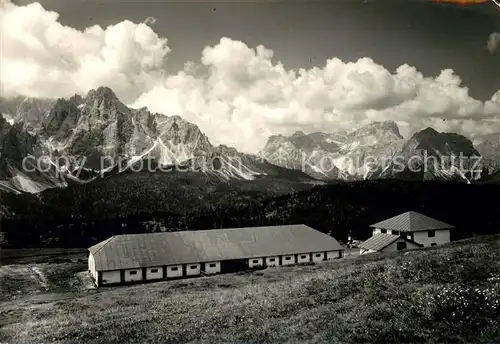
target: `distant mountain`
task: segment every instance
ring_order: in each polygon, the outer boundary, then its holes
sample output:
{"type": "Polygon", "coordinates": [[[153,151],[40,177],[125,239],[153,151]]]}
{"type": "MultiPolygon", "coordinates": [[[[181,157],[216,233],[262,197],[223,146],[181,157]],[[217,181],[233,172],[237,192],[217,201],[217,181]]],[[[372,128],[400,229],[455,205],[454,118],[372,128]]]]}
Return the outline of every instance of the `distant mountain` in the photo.
{"type": "Polygon", "coordinates": [[[23,129],[22,124],[18,123],[14,124],[13,126],[6,122],[2,115],[0,117],[0,190],[15,192],[15,193],[24,192],[36,193],[49,188],[58,187],[63,187],[67,185],[66,181],[58,175],[57,170],[48,162],[38,158],[45,154],[37,137],[32,135],[23,129]]]}
{"type": "Polygon", "coordinates": [[[461,135],[453,133],[442,133],[438,132],[432,128],[428,128],[416,133],[407,141],[403,147],[389,163],[381,169],[379,173],[373,175],[379,177],[418,180],[454,180],[463,181],[469,183],[482,177],[481,176],[483,167],[480,154],[474,147],[472,142],[467,138],[461,135]]]}
{"type": "Polygon", "coordinates": [[[55,100],[30,98],[22,97],[18,96],[13,98],[6,98],[0,97],[0,111],[4,116],[12,119],[14,123],[22,123],[22,129],[33,134],[40,132],[42,128],[44,119],[47,117],[48,113],[55,103],[55,100]]]}
{"type": "MultiPolygon", "coordinates": [[[[166,116],[149,112],[146,108],[132,109],[124,105],[109,87],[100,87],[91,91],[84,97],[76,95],[68,99],[59,99],[55,101],[27,99],[2,100],[1,108],[14,114],[15,125],[19,130],[23,130],[34,140],[30,149],[37,152],[37,156],[45,155],[46,159],[60,175],[71,183],[80,183],[92,181],[102,175],[108,176],[127,171],[143,170],[148,167],[145,162],[153,163],[156,169],[160,168],[167,169],[172,165],[188,166],[192,169],[211,174],[215,178],[226,182],[233,179],[252,180],[259,176],[299,179],[308,182],[314,181],[312,177],[298,171],[291,171],[272,164],[255,155],[243,154],[232,148],[223,146],[213,146],[197,126],[184,120],[178,116],[166,116]]],[[[45,188],[16,188],[21,191],[38,192],[45,188]]],[[[14,161],[20,162],[25,155],[19,153],[14,161]]],[[[32,154],[26,150],[25,154],[32,154]]]]}
{"type": "Polygon", "coordinates": [[[322,133],[318,132],[309,134],[298,132],[289,137],[279,135],[270,137],[265,147],[259,154],[274,164],[290,168],[302,169],[307,173],[315,177],[327,180],[336,179],[353,180],[369,178],[374,167],[393,155],[403,146],[404,140],[396,123],[391,121],[373,123],[352,132],[328,133],[322,133]]]}
{"type": "Polygon", "coordinates": [[[500,133],[494,133],[492,134],[485,135],[479,138],[474,141],[476,148],[483,158],[484,162],[485,171],[487,175],[492,174],[496,172],[500,172],[500,133]]]}
{"type": "Polygon", "coordinates": [[[257,154],[244,154],[231,147],[213,145],[197,126],[177,116],[168,116],[150,112],[147,108],[131,109],[121,102],[109,87],[99,87],[83,96],[75,95],[71,98],[54,100],[25,98],[0,99],[2,115],[2,135],[4,156],[0,166],[0,187],[5,190],[36,193],[49,188],[85,183],[131,171],[148,172],[169,169],[173,166],[200,172],[222,182],[268,178],[313,183],[319,180],[331,182],[382,178],[458,180],[471,182],[500,171],[499,134],[486,136],[477,142],[477,151],[469,139],[455,133],[439,133],[431,128],[423,130],[407,140],[403,138],[396,123],[392,121],[375,122],[350,132],[326,133],[318,132],[307,134],[299,131],[290,136],[276,135],[270,137],[263,150],[257,154]],[[45,158],[34,172],[26,173],[21,167],[23,159],[29,155],[45,158]],[[432,164],[419,165],[422,154],[439,160],[439,167],[432,164]],[[465,165],[454,160],[460,153],[469,159],[465,165]],[[478,166],[473,166],[475,158],[480,156],[484,158],[478,166]],[[411,170],[415,164],[422,169],[417,172],[411,170]],[[479,172],[470,173],[471,167],[475,167],[479,172]],[[15,124],[10,124],[3,118],[10,118],[15,124]]]}
{"type": "Polygon", "coordinates": [[[289,137],[279,135],[270,137],[265,147],[260,154],[271,162],[289,168],[301,169],[310,175],[323,180],[339,179],[344,180],[356,180],[386,178],[418,180],[456,180],[468,183],[476,181],[500,170],[499,134],[491,135],[481,140],[477,150],[470,139],[455,133],[439,133],[431,127],[416,133],[407,141],[402,137],[395,122],[386,121],[373,123],[349,133],[318,133],[306,134],[298,132],[289,137]]]}

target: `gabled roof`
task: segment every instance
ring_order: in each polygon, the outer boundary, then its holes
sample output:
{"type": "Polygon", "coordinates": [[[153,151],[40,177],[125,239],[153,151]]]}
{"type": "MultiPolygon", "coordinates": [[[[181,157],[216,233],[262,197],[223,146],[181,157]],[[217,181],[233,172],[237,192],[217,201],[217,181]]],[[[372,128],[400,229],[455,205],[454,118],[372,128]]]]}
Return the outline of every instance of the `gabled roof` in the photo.
{"type": "Polygon", "coordinates": [[[96,270],[101,271],[146,267],[239,259],[338,250],[344,249],[335,238],[304,225],[289,225],[285,226],[276,226],[188,231],[157,233],[120,235],[114,236],[89,248],[94,257],[96,270]]]}
{"type": "Polygon", "coordinates": [[[360,248],[376,251],[379,251],[393,243],[399,239],[402,239],[406,241],[414,244],[420,247],[424,246],[423,245],[415,242],[407,238],[397,235],[387,234],[381,233],[377,233],[357,246],[360,248]]]}
{"type": "Polygon", "coordinates": [[[404,213],[374,224],[369,227],[372,227],[384,229],[396,230],[402,232],[411,232],[454,228],[454,226],[448,224],[424,215],[414,211],[409,211],[404,213]]]}

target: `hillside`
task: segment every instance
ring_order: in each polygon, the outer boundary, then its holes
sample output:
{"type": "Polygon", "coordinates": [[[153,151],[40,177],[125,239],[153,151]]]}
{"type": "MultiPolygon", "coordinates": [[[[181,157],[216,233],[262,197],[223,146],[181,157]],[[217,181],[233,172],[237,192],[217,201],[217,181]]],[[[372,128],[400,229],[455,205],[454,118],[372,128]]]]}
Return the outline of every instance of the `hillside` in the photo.
{"type": "Polygon", "coordinates": [[[436,181],[418,182],[391,180],[365,181],[318,186],[308,185],[308,189],[300,191],[306,184],[296,183],[296,192],[288,194],[281,187],[282,183],[277,179],[274,184],[267,180],[241,181],[237,184],[207,184],[197,178],[193,179],[186,173],[180,173],[178,179],[172,180],[162,175],[142,176],[150,182],[141,184],[136,174],[130,181],[121,180],[115,184],[111,181],[102,180],[102,187],[90,188],[92,184],[71,188],[46,191],[42,197],[44,207],[39,208],[39,199],[31,195],[25,195],[22,203],[14,203],[20,197],[9,194],[4,196],[17,211],[18,219],[3,219],[1,223],[4,234],[4,243],[17,247],[38,247],[45,246],[68,247],[85,247],[116,234],[165,230],[187,230],[303,223],[324,232],[329,232],[339,240],[345,241],[349,232],[356,238],[365,239],[371,234],[369,225],[409,210],[414,210],[456,226],[453,232],[454,238],[466,237],[472,234],[498,233],[500,226],[500,185],[494,184],[479,185],[436,181]]]}
{"type": "Polygon", "coordinates": [[[500,341],[500,264],[497,258],[500,253],[500,236],[476,238],[439,247],[384,255],[376,254],[307,266],[271,268],[256,272],[144,284],[89,291],[82,271],[86,268],[84,262],[76,263],[13,265],[0,267],[0,284],[7,294],[0,304],[0,316],[3,320],[0,336],[1,342],[46,343],[182,343],[262,343],[266,342],[349,343],[494,343],[500,341]],[[16,271],[18,278],[11,278],[16,271]]]}
{"type": "Polygon", "coordinates": [[[455,182],[380,180],[373,180],[321,186],[293,194],[267,199],[256,206],[252,205],[238,209],[229,209],[221,207],[200,216],[196,221],[197,227],[205,223],[209,228],[268,225],[295,223],[304,223],[323,232],[329,232],[339,240],[346,240],[349,232],[356,238],[365,239],[372,235],[369,225],[409,210],[417,211],[456,226],[452,233],[453,238],[458,239],[475,234],[499,233],[500,217],[498,211],[500,207],[500,185],[494,184],[472,185],[455,182]]]}
{"type": "Polygon", "coordinates": [[[128,216],[138,213],[168,212],[187,213],[199,209],[217,205],[224,206],[237,205],[241,202],[258,201],[270,196],[281,195],[312,188],[318,183],[307,176],[303,179],[296,176],[302,173],[295,171],[285,171],[284,176],[256,176],[252,181],[235,179],[230,181],[225,180],[217,173],[205,173],[193,171],[178,171],[174,169],[166,172],[127,172],[114,175],[85,184],[74,184],[64,188],[50,189],[36,195],[25,194],[19,195],[0,192],[0,198],[13,217],[46,219],[59,218],[78,218],[95,219],[128,216]]]}

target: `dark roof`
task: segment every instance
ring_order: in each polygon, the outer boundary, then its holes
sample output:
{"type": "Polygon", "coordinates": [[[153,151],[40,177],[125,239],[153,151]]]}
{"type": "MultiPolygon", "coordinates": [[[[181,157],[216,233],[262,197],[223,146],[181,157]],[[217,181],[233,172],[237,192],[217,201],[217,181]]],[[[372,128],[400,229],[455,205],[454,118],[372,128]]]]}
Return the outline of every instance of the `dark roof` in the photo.
{"type": "Polygon", "coordinates": [[[114,236],[89,248],[94,257],[96,270],[100,271],[169,265],[237,259],[338,250],[344,249],[335,238],[304,225],[289,225],[285,226],[277,226],[187,231],[157,233],[120,235],[114,236]]]}
{"type": "Polygon", "coordinates": [[[375,234],[367,240],[358,245],[359,248],[367,249],[375,251],[379,251],[393,243],[399,239],[404,239],[405,241],[410,242],[420,247],[424,246],[422,245],[402,236],[382,233],[375,234]]]}
{"type": "Polygon", "coordinates": [[[448,224],[429,217],[414,211],[410,211],[404,213],[372,225],[370,227],[385,229],[396,230],[402,232],[411,232],[442,229],[447,229],[454,228],[454,226],[448,224]]]}

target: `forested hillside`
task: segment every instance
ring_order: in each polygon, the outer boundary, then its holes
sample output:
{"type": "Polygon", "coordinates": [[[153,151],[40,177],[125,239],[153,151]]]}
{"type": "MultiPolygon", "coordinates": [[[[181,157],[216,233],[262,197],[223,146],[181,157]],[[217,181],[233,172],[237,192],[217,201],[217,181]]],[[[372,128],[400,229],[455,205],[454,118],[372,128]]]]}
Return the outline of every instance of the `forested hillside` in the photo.
{"type": "MultiPolygon", "coordinates": [[[[115,234],[157,231],[189,230],[303,223],[330,234],[345,242],[349,231],[357,238],[364,239],[370,235],[370,224],[409,210],[418,211],[458,227],[453,232],[454,239],[475,234],[495,233],[500,230],[500,185],[470,185],[459,183],[427,182],[409,182],[393,180],[378,180],[319,186],[314,188],[277,197],[263,198],[262,192],[213,192],[211,197],[185,207],[176,207],[171,209],[185,209],[185,211],[143,211],[108,217],[99,216],[101,210],[96,209],[96,216],[35,218],[2,219],[3,244],[18,247],[37,246],[74,247],[85,247],[115,234]]],[[[187,197],[181,189],[171,190],[172,202],[182,205],[193,201],[193,197],[187,197]]],[[[96,205],[81,205],[90,208],[96,205]]]]}

